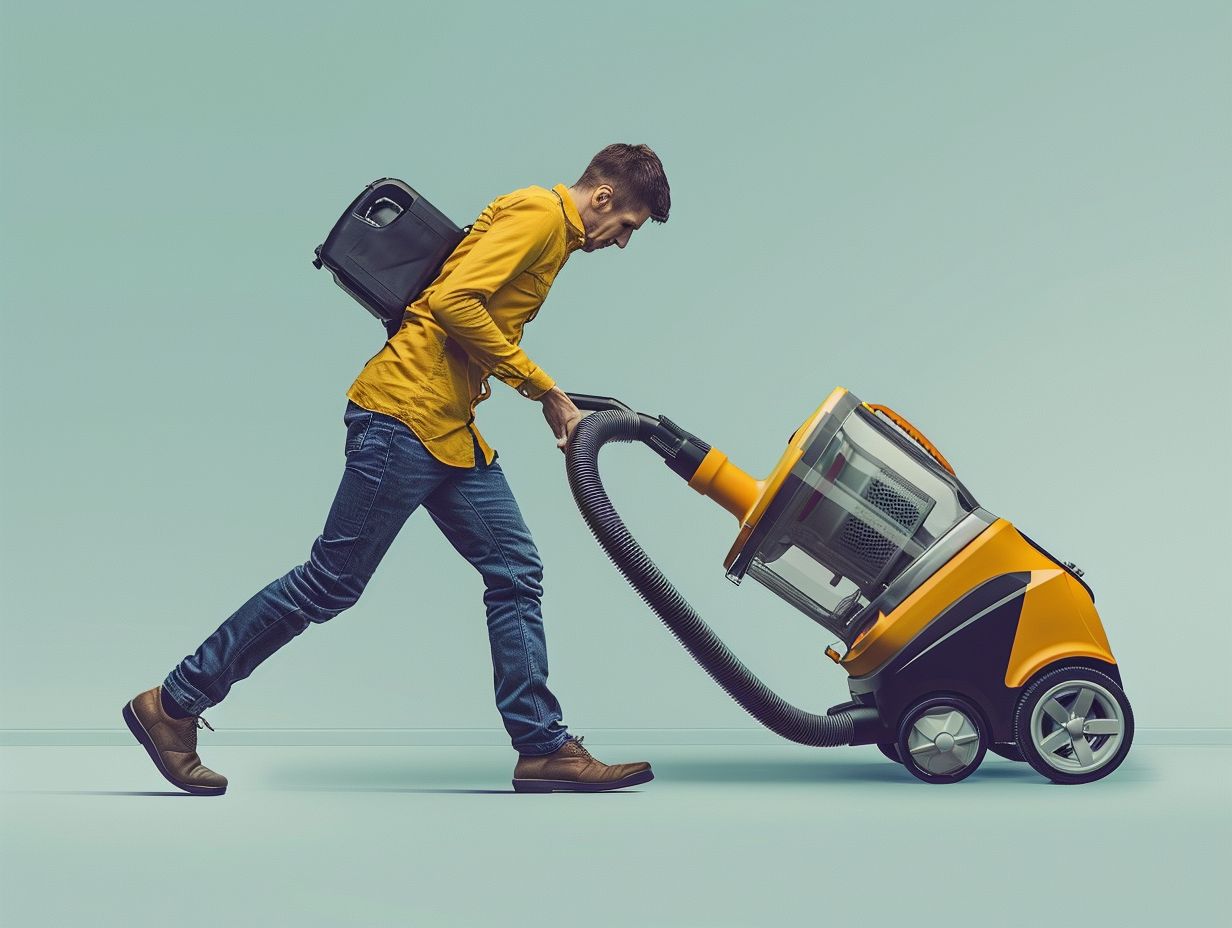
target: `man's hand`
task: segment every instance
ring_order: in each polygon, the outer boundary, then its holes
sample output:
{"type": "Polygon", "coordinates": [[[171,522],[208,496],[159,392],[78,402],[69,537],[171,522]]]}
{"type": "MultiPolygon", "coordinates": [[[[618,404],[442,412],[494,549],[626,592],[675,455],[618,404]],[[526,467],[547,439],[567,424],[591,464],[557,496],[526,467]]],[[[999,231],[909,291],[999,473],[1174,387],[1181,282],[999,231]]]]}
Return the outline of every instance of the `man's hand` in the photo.
{"type": "Polygon", "coordinates": [[[574,430],[582,415],[580,411],[569,398],[565,392],[555,386],[539,398],[545,418],[557,438],[557,447],[564,453],[574,430]]]}

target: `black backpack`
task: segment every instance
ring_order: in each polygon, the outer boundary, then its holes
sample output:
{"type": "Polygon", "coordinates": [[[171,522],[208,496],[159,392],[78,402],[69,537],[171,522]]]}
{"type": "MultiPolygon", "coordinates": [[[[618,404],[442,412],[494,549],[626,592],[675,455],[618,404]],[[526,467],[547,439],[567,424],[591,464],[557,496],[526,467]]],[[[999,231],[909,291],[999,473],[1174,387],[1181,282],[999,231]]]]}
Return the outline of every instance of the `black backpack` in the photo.
{"type": "Polygon", "coordinates": [[[315,250],[314,267],[328,269],[338,285],[384,324],[390,337],[400,328],[405,307],[416,299],[437,276],[443,264],[471,227],[460,228],[405,182],[389,177],[378,179],[367,186],[340,217],[325,240],[315,250]]]}

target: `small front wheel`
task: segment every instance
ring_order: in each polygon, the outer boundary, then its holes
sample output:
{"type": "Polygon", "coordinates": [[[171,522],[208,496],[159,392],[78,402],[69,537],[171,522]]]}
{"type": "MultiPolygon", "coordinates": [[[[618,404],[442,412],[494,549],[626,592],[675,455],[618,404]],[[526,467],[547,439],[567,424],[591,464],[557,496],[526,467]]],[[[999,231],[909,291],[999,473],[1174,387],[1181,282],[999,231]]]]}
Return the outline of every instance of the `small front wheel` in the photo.
{"type": "Polygon", "coordinates": [[[963,697],[938,695],[923,699],[905,713],[900,724],[897,745],[899,754],[906,769],[919,779],[931,783],[954,783],[966,778],[979,766],[985,756],[988,740],[987,727],[979,710],[963,697]]]}
{"type": "Polygon", "coordinates": [[[1020,698],[1015,719],[1015,732],[1026,761],[1039,773],[1057,783],[1074,784],[1090,782],[1106,776],[1118,767],[1129,751],[1134,731],[1134,718],[1124,691],[1110,676],[1088,667],[1063,667],[1045,673],[1027,687],[1020,698]]]}

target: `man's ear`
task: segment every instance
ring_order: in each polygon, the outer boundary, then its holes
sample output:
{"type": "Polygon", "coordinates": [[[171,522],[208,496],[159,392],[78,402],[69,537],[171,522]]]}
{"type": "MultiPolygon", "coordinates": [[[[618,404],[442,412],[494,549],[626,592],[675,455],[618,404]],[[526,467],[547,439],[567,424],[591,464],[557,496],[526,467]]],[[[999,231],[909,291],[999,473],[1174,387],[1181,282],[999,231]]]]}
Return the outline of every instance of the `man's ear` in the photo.
{"type": "Polygon", "coordinates": [[[612,187],[607,184],[599,184],[592,191],[590,197],[590,204],[593,210],[597,212],[604,213],[610,211],[613,205],[613,198],[614,192],[612,187]]]}

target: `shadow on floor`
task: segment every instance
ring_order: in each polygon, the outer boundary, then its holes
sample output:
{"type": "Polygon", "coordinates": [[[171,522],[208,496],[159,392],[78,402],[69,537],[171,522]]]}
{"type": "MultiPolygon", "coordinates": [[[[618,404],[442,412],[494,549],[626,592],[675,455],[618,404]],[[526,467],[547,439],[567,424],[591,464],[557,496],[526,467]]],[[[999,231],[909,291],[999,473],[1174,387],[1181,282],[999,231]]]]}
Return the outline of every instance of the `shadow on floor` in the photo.
{"type": "MultiPolygon", "coordinates": [[[[402,793],[416,794],[497,795],[519,795],[514,789],[486,789],[377,786],[342,785],[294,785],[278,787],[275,791],[302,792],[402,793]]],[[[37,790],[6,790],[5,793],[16,794],[117,796],[161,797],[166,796],[189,798],[217,798],[213,797],[192,797],[189,793],[174,791],[87,790],[59,790],[41,789],[37,790]]],[[[617,795],[640,792],[634,788],[593,795],[617,795]]]]}
{"type": "Polygon", "coordinates": [[[124,796],[206,798],[208,797],[192,797],[192,794],[176,790],[158,791],[118,790],[65,790],[37,789],[35,790],[24,790],[4,791],[13,793],[28,794],[61,795],[124,796]]]}
{"type": "MultiPolygon", "coordinates": [[[[920,782],[902,767],[887,760],[863,760],[836,758],[820,762],[803,760],[784,760],[760,761],[755,759],[685,760],[656,765],[662,777],[679,782],[724,784],[745,783],[804,784],[817,783],[879,783],[918,786],[920,782]]],[[[1040,778],[1026,765],[984,764],[969,779],[994,779],[1022,782],[1040,778]]]]}
{"type": "Polygon", "coordinates": [[[274,787],[279,791],[300,792],[332,792],[377,793],[436,794],[479,795],[516,795],[515,791],[511,789],[416,787],[412,786],[369,786],[346,784],[331,785],[319,784],[297,784],[274,787]]]}
{"type": "MultiPolygon", "coordinates": [[[[505,765],[475,764],[419,759],[401,765],[357,760],[351,762],[316,761],[266,768],[268,789],[332,792],[388,792],[462,794],[513,794],[513,790],[484,788],[489,783],[507,781],[510,771],[505,765]],[[427,786],[438,783],[458,783],[456,787],[427,786]]],[[[790,784],[879,783],[917,787],[920,782],[899,766],[883,759],[830,757],[823,760],[808,758],[713,758],[673,757],[666,751],[656,760],[653,749],[648,759],[653,763],[657,780],[665,784],[790,784]]],[[[989,760],[969,778],[974,782],[980,780],[1044,785],[1048,783],[1026,764],[989,760]]]]}
{"type": "MultiPolygon", "coordinates": [[[[431,794],[484,795],[545,795],[541,793],[518,793],[512,789],[452,788],[385,786],[358,786],[344,784],[340,785],[304,785],[282,786],[277,789],[293,792],[334,792],[379,793],[431,794]]],[[[614,796],[640,792],[643,790],[626,788],[621,790],[594,792],[586,795],[614,796]]]]}

